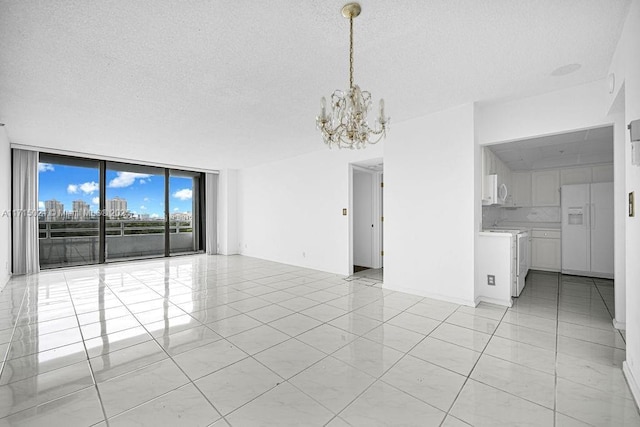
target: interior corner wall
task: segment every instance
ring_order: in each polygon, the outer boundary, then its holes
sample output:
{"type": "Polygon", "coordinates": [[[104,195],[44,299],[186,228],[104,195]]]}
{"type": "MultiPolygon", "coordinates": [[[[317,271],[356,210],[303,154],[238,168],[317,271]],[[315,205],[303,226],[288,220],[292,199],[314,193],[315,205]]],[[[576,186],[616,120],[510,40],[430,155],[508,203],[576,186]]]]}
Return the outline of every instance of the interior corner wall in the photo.
{"type": "Polygon", "coordinates": [[[4,288],[10,278],[11,266],[11,154],[10,143],[4,126],[0,126],[0,292],[4,288]]]}
{"type": "Polygon", "coordinates": [[[322,141],[319,135],[312,140],[303,143],[319,145],[320,150],[303,155],[241,170],[238,176],[238,197],[239,243],[243,255],[344,275],[349,275],[350,242],[349,235],[349,215],[343,216],[342,210],[349,207],[350,163],[382,157],[383,143],[369,146],[364,150],[342,150],[322,148],[322,141]]]}
{"type": "MultiPolygon", "coordinates": [[[[625,251],[626,295],[626,360],[622,366],[627,380],[637,404],[640,404],[640,308],[640,262],[640,216],[637,212],[634,217],[627,216],[625,225],[626,243],[625,251]]],[[[611,97],[616,96],[616,90],[624,90],[624,123],[627,124],[633,120],[640,119],[640,54],[640,0],[633,0],[609,71],[615,75],[616,87],[611,97]]],[[[625,193],[635,192],[635,200],[640,199],[640,166],[631,165],[631,154],[630,133],[625,130],[625,193]]],[[[610,99],[610,104],[616,101],[610,99]]]]}
{"type": "Polygon", "coordinates": [[[614,161],[614,326],[619,329],[626,329],[626,289],[627,285],[626,274],[626,227],[627,205],[626,180],[626,167],[625,151],[627,144],[625,137],[627,132],[624,120],[624,91],[621,91],[619,100],[616,104],[615,112],[610,112],[610,116],[614,121],[614,137],[613,141],[614,161]]]}
{"type": "Polygon", "coordinates": [[[420,295],[442,299],[474,306],[474,273],[476,204],[476,160],[474,128],[474,104],[467,104],[395,125],[386,145],[384,155],[385,181],[384,208],[385,216],[384,249],[385,256],[384,287],[420,295]]]}
{"type": "Polygon", "coordinates": [[[238,171],[234,169],[227,169],[219,171],[218,184],[217,227],[218,250],[218,254],[225,255],[232,255],[240,253],[240,248],[238,240],[238,171]]]}

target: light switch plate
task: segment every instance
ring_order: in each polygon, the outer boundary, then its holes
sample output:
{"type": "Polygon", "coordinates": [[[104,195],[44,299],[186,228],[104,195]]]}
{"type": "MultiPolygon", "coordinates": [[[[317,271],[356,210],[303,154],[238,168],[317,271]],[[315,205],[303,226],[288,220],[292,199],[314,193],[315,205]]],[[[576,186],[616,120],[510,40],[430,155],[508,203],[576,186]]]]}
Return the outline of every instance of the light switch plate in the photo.
{"type": "Polygon", "coordinates": [[[491,286],[495,286],[495,275],[487,275],[487,285],[491,286]]]}

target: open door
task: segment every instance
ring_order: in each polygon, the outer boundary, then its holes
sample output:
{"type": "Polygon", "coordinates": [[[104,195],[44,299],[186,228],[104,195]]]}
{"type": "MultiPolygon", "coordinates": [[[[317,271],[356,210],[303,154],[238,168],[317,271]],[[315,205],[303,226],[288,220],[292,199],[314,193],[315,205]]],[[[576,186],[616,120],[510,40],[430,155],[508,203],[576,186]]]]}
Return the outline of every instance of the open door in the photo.
{"type": "Polygon", "coordinates": [[[359,165],[352,165],[352,198],[351,202],[352,210],[352,263],[353,273],[368,269],[380,269],[383,265],[383,236],[382,193],[383,189],[382,176],[382,163],[378,162],[375,166],[364,167],[359,165]]]}

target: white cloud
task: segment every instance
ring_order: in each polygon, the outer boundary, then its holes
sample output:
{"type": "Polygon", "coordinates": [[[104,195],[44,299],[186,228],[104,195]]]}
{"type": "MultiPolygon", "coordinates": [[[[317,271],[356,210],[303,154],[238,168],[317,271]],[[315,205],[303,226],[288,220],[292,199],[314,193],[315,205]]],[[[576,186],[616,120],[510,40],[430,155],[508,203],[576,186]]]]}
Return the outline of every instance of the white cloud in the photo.
{"type": "Polygon", "coordinates": [[[154,213],[150,215],[150,218],[155,218],[153,219],[158,218],[161,217],[156,213],[154,213]]]}
{"type": "Polygon", "coordinates": [[[92,199],[92,203],[95,205],[99,205],[100,199],[99,197],[95,197],[93,198],[92,199]]]}
{"type": "Polygon", "coordinates": [[[39,163],[38,166],[38,172],[41,173],[49,171],[53,171],[55,170],[53,165],[52,164],[44,163],[39,163]]]}
{"type": "Polygon", "coordinates": [[[147,197],[146,197],[142,199],[144,200],[142,201],[147,202],[151,200],[147,197]]]}
{"type": "Polygon", "coordinates": [[[184,200],[188,200],[192,198],[192,190],[190,189],[183,189],[176,191],[173,195],[173,197],[184,201],[184,200]]]}
{"type": "Polygon", "coordinates": [[[146,206],[142,205],[140,206],[140,210],[145,210],[148,208],[146,206]]]}
{"type": "Polygon", "coordinates": [[[73,184],[69,184],[67,188],[67,192],[70,194],[76,194],[78,191],[78,185],[73,184]]]}
{"type": "Polygon", "coordinates": [[[173,211],[175,212],[179,211],[179,208],[174,208],[173,211]]]}
{"type": "Polygon", "coordinates": [[[117,172],[117,176],[109,182],[108,187],[113,188],[120,188],[127,187],[133,184],[137,179],[142,178],[147,178],[151,175],[145,174],[129,172],[117,172]]]}
{"type": "Polygon", "coordinates": [[[93,182],[86,182],[82,184],[79,185],[79,189],[84,193],[87,194],[91,194],[99,190],[99,184],[96,182],[91,181],[93,182]]]}
{"type": "Polygon", "coordinates": [[[45,208],[45,203],[43,201],[39,201],[38,204],[38,208],[42,210],[46,209],[45,208]]]}

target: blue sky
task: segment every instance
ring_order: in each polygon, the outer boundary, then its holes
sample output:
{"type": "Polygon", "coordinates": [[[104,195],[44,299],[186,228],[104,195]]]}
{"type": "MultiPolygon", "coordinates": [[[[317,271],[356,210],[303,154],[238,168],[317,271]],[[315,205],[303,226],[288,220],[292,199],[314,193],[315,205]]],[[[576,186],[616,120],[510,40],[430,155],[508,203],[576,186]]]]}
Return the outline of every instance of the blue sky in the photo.
{"type": "MultiPolygon", "coordinates": [[[[77,200],[82,200],[90,204],[92,211],[98,210],[99,186],[99,174],[97,169],[53,164],[39,163],[39,209],[44,210],[44,201],[54,199],[63,203],[66,211],[72,211],[72,201],[77,200]]],[[[162,217],[164,212],[164,176],[111,171],[107,169],[107,187],[106,196],[108,200],[117,196],[127,200],[129,211],[140,214],[162,217]]],[[[192,179],[183,177],[170,177],[170,213],[179,212],[192,212],[192,179]]]]}

